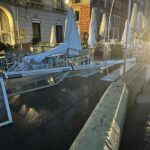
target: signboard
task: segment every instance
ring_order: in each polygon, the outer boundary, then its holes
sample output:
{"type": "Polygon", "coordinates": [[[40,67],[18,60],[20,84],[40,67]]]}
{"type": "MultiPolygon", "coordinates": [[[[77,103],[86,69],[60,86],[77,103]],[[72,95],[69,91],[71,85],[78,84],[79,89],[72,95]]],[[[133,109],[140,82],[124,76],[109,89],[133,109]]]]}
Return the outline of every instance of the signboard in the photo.
{"type": "Polygon", "coordinates": [[[8,100],[5,87],[3,79],[0,77],[0,127],[2,127],[9,124],[13,122],[12,119],[12,118],[11,114],[8,100]]]}

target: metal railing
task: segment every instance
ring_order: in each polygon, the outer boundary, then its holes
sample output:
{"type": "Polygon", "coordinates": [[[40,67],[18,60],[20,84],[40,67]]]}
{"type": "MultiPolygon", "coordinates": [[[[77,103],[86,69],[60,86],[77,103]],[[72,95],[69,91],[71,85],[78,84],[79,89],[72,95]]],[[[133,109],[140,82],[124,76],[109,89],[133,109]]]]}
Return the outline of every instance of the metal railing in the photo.
{"type": "Polygon", "coordinates": [[[42,61],[44,62],[38,63],[29,63],[21,61],[23,60],[22,58],[18,58],[14,59],[14,61],[10,63],[8,63],[7,58],[5,62],[2,63],[6,64],[2,66],[0,65],[3,69],[4,70],[8,72],[27,71],[25,70],[35,70],[46,69],[55,68],[66,67],[71,66],[84,65],[90,64],[90,55],[86,55],[84,56],[77,57],[65,58],[56,58],[50,57],[52,58],[47,58],[46,62],[42,61]],[[12,65],[9,65],[10,64],[12,65]]]}

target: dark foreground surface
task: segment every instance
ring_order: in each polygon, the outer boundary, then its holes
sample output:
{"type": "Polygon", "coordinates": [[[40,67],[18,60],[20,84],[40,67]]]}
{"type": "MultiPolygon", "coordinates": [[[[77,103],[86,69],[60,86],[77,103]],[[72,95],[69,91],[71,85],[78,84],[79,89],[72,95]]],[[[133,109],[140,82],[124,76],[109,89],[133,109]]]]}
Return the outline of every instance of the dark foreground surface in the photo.
{"type": "Polygon", "coordinates": [[[128,110],[126,119],[123,133],[122,138],[121,144],[120,146],[120,150],[150,150],[150,86],[150,82],[149,82],[140,94],[140,95],[148,97],[148,100],[149,102],[144,104],[145,103],[137,103],[129,110],[128,110]]]}
{"type": "Polygon", "coordinates": [[[66,79],[58,85],[54,87],[52,87],[34,92],[22,95],[15,100],[9,101],[12,102],[11,106],[14,122],[13,124],[3,128],[0,128],[0,150],[67,150],[70,146],[81,129],[106,89],[110,83],[106,82],[100,80],[102,75],[97,74],[87,78],[74,78],[66,79]]]}
{"type": "Polygon", "coordinates": [[[136,105],[131,109],[135,109],[134,110],[130,110],[127,115],[126,121],[123,134],[121,143],[120,150],[150,150],[150,105],[144,105],[139,104],[141,105],[136,105]]]}

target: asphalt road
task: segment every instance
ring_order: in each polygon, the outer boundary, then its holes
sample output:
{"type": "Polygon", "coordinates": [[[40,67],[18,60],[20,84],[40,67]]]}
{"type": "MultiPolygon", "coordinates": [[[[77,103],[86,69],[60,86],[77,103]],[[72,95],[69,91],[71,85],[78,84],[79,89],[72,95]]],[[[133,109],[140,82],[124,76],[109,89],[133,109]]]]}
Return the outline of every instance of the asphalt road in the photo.
{"type": "Polygon", "coordinates": [[[16,97],[15,101],[11,100],[12,101],[11,108],[13,116],[14,122],[13,124],[6,127],[0,129],[0,150],[67,150],[70,146],[80,131],[83,126],[96,105],[99,101],[104,92],[110,83],[100,80],[102,75],[98,73],[88,78],[72,78],[66,79],[58,85],[53,87],[25,94],[16,97]]]}

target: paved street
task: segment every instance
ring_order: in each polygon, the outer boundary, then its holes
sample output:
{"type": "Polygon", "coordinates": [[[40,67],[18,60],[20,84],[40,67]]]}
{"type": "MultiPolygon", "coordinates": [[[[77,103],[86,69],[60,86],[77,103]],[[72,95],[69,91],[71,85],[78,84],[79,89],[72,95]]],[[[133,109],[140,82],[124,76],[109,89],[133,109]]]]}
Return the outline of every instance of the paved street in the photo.
{"type": "Polygon", "coordinates": [[[34,92],[26,94],[16,97],[16,99],[11,105],[14,122],[13,124],[3,128],[0,131],[1,150],[28,150],[34,150],[32,149],[41,150],[49,150],[47,149],[56,150],[64,150],[68,149],[77,135],[97,103],[104,92],[110,83],[111,82],[100,81],[102,75],[98,73],[88,78],[72,78],[66,79],[58,85],[56,86],[34,92]]]}

